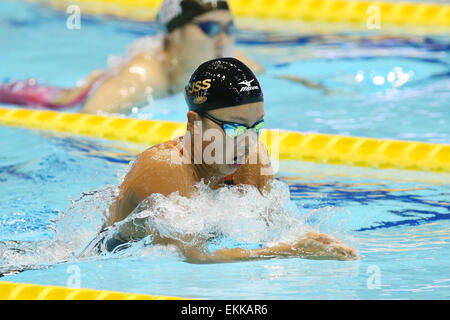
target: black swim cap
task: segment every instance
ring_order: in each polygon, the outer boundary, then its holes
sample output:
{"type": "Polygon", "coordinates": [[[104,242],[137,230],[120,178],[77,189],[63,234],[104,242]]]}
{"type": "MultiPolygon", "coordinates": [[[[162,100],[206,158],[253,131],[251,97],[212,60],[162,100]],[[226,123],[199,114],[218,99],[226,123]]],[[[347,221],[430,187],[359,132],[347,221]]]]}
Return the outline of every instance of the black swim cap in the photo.
{"type": "Polygon", "coordinates": [[[185,25],[197,16],[215,10],[230,10],[226,0],[164,0],[158,13],[156,20],[160,27],[164,29],[164,31],[169,33],[178,28],[185,25]]]}
{"type": "Polygon", "coordinates": [[[190,79],[189,83],[185,88],[185,98],[190,111],[199,112],[223,108],[264,101],[261,87],[254,73],[243,63],[235,58],[228,57],[208,61],[202,64],[195,70],[190,79]]]}

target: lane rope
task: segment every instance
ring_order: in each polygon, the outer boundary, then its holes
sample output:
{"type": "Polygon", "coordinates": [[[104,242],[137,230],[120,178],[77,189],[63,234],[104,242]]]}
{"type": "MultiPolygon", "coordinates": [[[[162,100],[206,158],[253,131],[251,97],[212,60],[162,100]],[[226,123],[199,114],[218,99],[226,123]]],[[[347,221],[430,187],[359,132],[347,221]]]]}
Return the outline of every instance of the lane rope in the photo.
{"type": "Polygon", "coordinates": [[[182,300],[186,298],[165,296],[127,293],[113,291],[71,288],[60,286],[54,286],[30,284],[7,282],[0,281],[0,300],[182,300]]]}
{"type": "MultiPolygon", "coordinates": [[[[450,26],[450,4],[408,2],[368,1],[322,0],[229,0],[230,7],[235,17],[248,17],[266,19],[299,20],[308,21],[341,22],[363,23],[365,28],[369,20],[379,17],[380,24],[396,24],[413,26],[417,25],[432,26],[450,26]]],[[[66,10],[69,5],[74,4],[80,7],[82,13],[113,16],[119,18],[141,21],[150,21],[154,19],[163,0],[35,0],[60,10],[66,10]]]]}
{"type": "MultiPolygon", "coordinates": [[[[272,158],[282,160],[292,160],[331,164],[335,164],[370,167],[375,168],[385,168],[442,172],[450,172],[450,145],[394,140],[310,133],[270,130],[264,130],[260,138],[267,146],[272,158]]],[[[137,119],[74,113],[65,113],[53,111],[5,108],[0,107],[0,124],[12,126],[49,130],[100,138],[144,144],[150,146],[170,140],[185,133],[186,129],[186,123],[137,119]]]]}

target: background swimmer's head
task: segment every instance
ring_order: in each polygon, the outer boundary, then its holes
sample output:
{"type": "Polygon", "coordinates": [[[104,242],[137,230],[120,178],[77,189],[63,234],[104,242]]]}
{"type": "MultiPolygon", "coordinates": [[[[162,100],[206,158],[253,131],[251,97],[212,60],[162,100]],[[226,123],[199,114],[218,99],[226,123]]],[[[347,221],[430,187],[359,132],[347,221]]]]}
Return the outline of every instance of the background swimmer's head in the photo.
{"type": "Polygon", "coordinates": [[[159,26],[165,34],[165,46],[174,52],[179,63],[184,65],[187,70],[191,72],[201,63],[208,60],[225,56],[232,56],[234,48],[235,38],[234,34],[235,30],[232,15],[229,9],[227,1],[221,0],[164,0],[157,17],[157,22],[159,26]]]}
{"type": "Polygon", "coordinates": [[[246,157],[258,141],[258,131],[263,124],[264,114],[264,101],[262,89],[254,73],[242,62],[234,58],[227,57],[208,61],[200,65],[192,75],[188,84],[185,88],[185,98],[189,108],[188,116],[188,129],[192,138],[198,132],[200,123],[203,144],[201,154],[207,155],[206,149],[210,144],[219,142],[210,140],[211,132],[215,140],[218,135],[223,144],[222,157],[217,157],[215,162],[211,166],[215,171],[223,175],[227,175],[236,171],[240,164],[244,163],[246,157]]]}

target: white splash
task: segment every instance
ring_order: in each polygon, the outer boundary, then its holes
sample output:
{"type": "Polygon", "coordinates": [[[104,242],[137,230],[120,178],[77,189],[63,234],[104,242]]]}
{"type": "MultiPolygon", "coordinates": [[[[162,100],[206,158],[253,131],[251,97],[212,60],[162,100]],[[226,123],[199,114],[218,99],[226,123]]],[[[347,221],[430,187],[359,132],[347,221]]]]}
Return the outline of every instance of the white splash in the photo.
{"type": "MultiPolygon", "coordinates": [[[[73,200],[71,206],[53,222],[54,238],[36,242],[0,242],[0,273],[7,273],[11,270],[31,269],[44,265],[49,265],[64,262],[71,259],[97,259],[101,255],[109,257],[113,255],[128,256],[159,253],[166,249],[153,245],[151,235],[141,240],[125,245],[119,253],[99,253],[92,244],[98,239],[104,239],[114,233],[122,225],[139,219],[150,229],[158,232],[160,236],[176,240],[194,242],[200,239],[219,246],[233,247],[245,245],[271,245],[277,242],[289,242],[297,240],[306,233],[315,229],[304,221],[319,212],[301,213],[295,202],[291,201],[288,185],[276,179],[272,184],[271,191],[261,194],[257,188],[249,185],[226,187],[214,190],[202,182],[196,185],[193,195],[189,198],[174,193],[166,197],[160,194],[153,194],[142,202],[126,219],[98,234],[105,225],[108,209],[118,192],[116,187],[110,186],[82,194],[79,199],[73,200]]],[[[168,256],[174,254],[174,248],[166,248],[168,256]]]]}
{"type": "Polygon", "coordinates": [[[163,237],[187,242],[186,238],[195,240],[220,238],[227,239],[233,243],[255,243],[266,244],[279,241],[291,241],[300,237],[306,232],[313,229],[305,224],[299,215],[296,205],[290,201],[288,186],[281,181],[274,181],[271,191],[262,195],[257,188],[248,185],[228,187],[213,190],[202,182],[197,184],[193,195],[189,198],[184,197],[175,192],[167,197],[160,194],[154,194],[142,202],[134,212],[124,221],[119,223],[116,227],[135,219],[144,219],[148,228],[155,230],[163,237]]]}

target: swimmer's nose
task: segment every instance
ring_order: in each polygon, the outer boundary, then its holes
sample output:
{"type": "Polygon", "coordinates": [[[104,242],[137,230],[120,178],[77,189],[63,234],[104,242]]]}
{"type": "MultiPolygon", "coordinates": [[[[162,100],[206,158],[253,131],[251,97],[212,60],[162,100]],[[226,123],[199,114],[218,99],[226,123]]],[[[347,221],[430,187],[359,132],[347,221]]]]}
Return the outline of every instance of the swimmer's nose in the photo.
{"type": "Polygon", "coordinates": [[[216,43],[215,42],[216,53],[223,55],[224,48],[227,43],[228,38],[226,34],[223,32],[221,32],[220,35],[217,36],[216,43]]]}
{"type": "Polygon", "coordinates": [[[215,49],[215,56],[216,60],[218,58],[222,58],[224,56],[224,52],[223,48],[217,47],[215,49]]]}
{"type": "Polygon", "coordinates": [[[227,42],[228,38],[228,37],[224,31],[222,31],[218,36],[218,43],[222,46],[227,42]]]}

